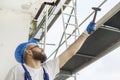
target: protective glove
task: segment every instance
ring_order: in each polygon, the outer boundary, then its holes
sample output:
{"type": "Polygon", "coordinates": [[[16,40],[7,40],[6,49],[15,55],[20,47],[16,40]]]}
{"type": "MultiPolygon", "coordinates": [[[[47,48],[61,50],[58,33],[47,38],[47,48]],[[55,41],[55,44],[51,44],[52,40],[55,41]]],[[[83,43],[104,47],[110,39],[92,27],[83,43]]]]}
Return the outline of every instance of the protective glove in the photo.
{"type": "Polygon", "coordinates": [[[91,21],[88,26],[86,30],[88,34],[92,34],[95,30],[95,22],[91,21]]]}
{"type": "Polygon", "coordinates": [[[90,36],[95,30],[95,22],[91,21],[84,32],[87,36],[90,36]]]}

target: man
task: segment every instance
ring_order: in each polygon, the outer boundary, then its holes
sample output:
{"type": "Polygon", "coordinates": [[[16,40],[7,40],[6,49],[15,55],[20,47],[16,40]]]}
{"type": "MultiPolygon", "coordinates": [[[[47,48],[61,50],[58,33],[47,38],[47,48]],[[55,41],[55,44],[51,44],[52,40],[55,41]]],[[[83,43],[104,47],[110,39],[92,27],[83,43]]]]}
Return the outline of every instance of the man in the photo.
{"type": "MultiPolygon", "coordinates": [[[[16,60],[21,64],[17,65],[10,70],[6,78],[6,80],[54,80],[55,77],[57,73],[59,73],[60,68],[62,68],[67,61],[79,50],[87,38],[89,36],[85,33],[83,33],[76,41],[67,48],[64,52],[54,59],[47,61],[45,60],[47,59],[43,49],[39,47],[35,39],[31,39],[27,42],[21,44],[16,48],[15,55],[16,60]]],[[[94,31],[94,27],[95,23],[93,22],[91,22],[88,26],[86,30],[87,30],[87,33],[92,34],[89,32],[94,31]]]]}

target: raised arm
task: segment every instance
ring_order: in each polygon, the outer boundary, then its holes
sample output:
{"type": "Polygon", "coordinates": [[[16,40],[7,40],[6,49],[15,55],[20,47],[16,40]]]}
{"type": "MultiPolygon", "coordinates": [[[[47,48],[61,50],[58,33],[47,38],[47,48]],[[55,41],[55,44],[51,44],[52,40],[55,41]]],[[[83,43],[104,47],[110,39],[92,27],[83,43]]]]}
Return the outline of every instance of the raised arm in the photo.
{"type": "Polygon", "coordinates": [[[80,49],[87,38],[87,37],[95,31],[94,28],[95,24],[92,20],[92,23],[91,21],[87,28],[85,32],[72,44],[60,55],[59,56],[59,68],[63,67],[64,65],[72,56],[76,54],[79,49],[80,49]]]}
{"type": "Polygon", "coordinates": [[[60,55],[59,56],[59,68],[63,67],[66,62],[74,55],[75,55],[77,51],[81,48],[86,39],[87,39],[88,35],[87,35],[83,33],[76,41],[72,44],[60,55]]]}

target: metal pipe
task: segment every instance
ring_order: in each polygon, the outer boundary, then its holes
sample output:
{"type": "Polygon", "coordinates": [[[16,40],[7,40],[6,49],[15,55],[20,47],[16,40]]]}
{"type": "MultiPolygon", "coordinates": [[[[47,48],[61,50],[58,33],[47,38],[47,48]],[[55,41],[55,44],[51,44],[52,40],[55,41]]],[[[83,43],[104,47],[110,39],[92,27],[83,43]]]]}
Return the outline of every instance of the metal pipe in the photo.
{"type": "Polygon", "coordinates": [[[45,5],[49,5],[54,6],[59,5],[57,4],[61,1],[59,0],[55,1],[57,2],[53,2],[49,3],[51,2],[46,2],[42,3],[42,4],[34,18],[36,21],[43,10],[45,6],[45,5]]]}

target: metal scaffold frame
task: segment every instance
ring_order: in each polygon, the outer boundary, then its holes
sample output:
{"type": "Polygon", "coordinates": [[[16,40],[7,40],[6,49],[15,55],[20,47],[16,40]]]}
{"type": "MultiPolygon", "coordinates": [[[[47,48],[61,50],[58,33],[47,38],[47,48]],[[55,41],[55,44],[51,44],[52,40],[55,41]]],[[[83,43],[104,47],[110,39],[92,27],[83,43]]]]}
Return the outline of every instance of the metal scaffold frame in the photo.
{"type": "Polygon", "coordinates": [[[45,51],[46,47],[47,43],[46,44],[47,32],[48,20],[48,9],[49,5],[46,5],[44,9],[43,8],[44,12],[45,19],[44,26],[43,24],[41,31],[42,29],[42,33],[44,33],[44,37],[40,40],[38,44],[39,44],[40,47],[41,45],[41,49],[42,47],[45,51]]]}
{"type": "MultiPolygon", "coordinates": [[[[76,37],[75,38],[76,41],[76,39],[80,34],[79,28],[86,20],[90,18],[94,12],[94,11],[87,16],[89,17],[86,17],[78,26],[77,15],[77,11],[76,13],[77,9],[77,4],[76,6],[77,0],[58,0],[54,3],[55,2],[49,3],[46,2],[42,5],[46,4],[45,8],[43,8],[43,10],[45,14],[44,13],[45,18],[45,22],[43,24],[45,25],[40,26],[40,30],[39,28],[38,30],[39,26],[37,28],[36,25],[37,27],[37,22],[38,22],[35,15],[35,19],[33,20],[33,24],[35,28],[35,30],[33,30],[33,34],[32,32],[31,38],[32,36],[35,37],[36,37],[37,33],[39,34],[40,38],[40,44],[45,46],[44,47],[45,49],[46,44],[51,45],[56,45],[54,44],[50,44],[46,43],[46,36],[48,29],[49,22],[47,21],[49,20],[48,15],[50,18],[50,13],[48,13],[48,10],[46,6],[55,6],[55,4],[57,8],[58,3],[60,4],[61,8],[60,8],[62,16],[63,26],[64,30],[58,46],[56,50],[55,48],[55,51],[47,58],[51,57],[54,53],[56,53],[55,56],[55,58],[59,49],[64,43],[66,44],[66,48],[68,47],[67,40],[72,36],[76,37]],[[72,33],[68,33],[66,32],[69,25],[74,25],[75,28],[72,33]],[[64,13],[64,9],[69,8],[71,7],[72,8],[71,11],[71,13],[64,13]],[[72,16],[73,18],[74,16],[75,22],[76,23],[72,24],[69,23],[72,16]],[[70,17],[68,18],[66,24],[64,21],[65,18],[64,15],[68,15],[70,17]],[[68,4],[65,3],[68,1],[70,2],[68,3],[72,2],[72,6],[68,4]],[[64,37],[66,38],[64,39],[66,40],[62,41],[64,37]],[[78,30],[78,34],[76,34],[77,32],[78,30]],[[36,32],[34,32],[34,31],[36,30],[36,32]],[[43,39],[44,37],[44,41],[43,39]]],[[[107,0],[105,0],[97,7],[101,7],[107,0]]],[[[42,9],[41,7],[40,10],[42,9]]],[[[38,18],[38,13],[37,16],[38,18]]],[[[38,12],[40,12],[39,10],[38,12]]]]}
{"type": "MultiPolygon", "coordinates": [[[[48,58],[49,58],[54,54],[55,54],[54,58],[55,58],[57,54],[60,47],[64,44],[66,44],[67,41],[71,36],[78,37],[78,35],[74,35],[78,29],[78,34],[79,32],[79,27],[83,25],[82,24],[86,21],[92,16],[95,11],[91,12],[78,26],[78,28],[75,28],[71,34],[70,33],[68,37],[65,37],[67,38],[63,41],[62,41],[65,35],[66,29],[65,28],[69,27],[68,26],[68,23],[65,27],[64,30],[64,31],[61,38],[58,46],[48,58]]],[[[100,4],[98,6],[99,9],[106,1],[107,3],[107,0],[105,0],[100,4]]],[[[67,23],[70,21],[71,15],[69,15],[69,19],[68,19],[67,23]]],[[[78,6],[76,5],[77,1],[78,0],[75,0],[75,6],[78,6]]],[[[72,9],[70,14],[74,13],[73,12],[73,9],[72,9]]],[[[69,6],[69,4],[66,5],[67,4],[63,4],[65,5],[70,7],[72,6],[69,6]]],[[[76,21],[77,19],[77,13],[76,15],[76,21]]],[[[65,17],[63,17],[62,20],[65,20],[63,18],[65,17]]],[[[64,27],[64,23],[63,21],[63,25],[64,27]]],[[[63,15],[62,12],[61,14],[63,15]]],[[[73,0],[69,0],[71,1],[73,0]]],[[[63,5],[62,3],[61,5],[63,5]]],[[[62,10],[62,7],[61,8],[62,10]]],[[[76,8],[77,10],[77,7],[76,8]]],[[[85,56],[86,56],[86,55],[85,54],[85,56]]]]}
{"type": "MultiPolygon", "coordinates": [[[[62,42],[62,41],[65,42],[66,48],[70,47],[69,46],[67,39],[68,41],[67,35],[75,37],[75,41],[77,36],[78,36],[77,33],[77,31],[80,36],[80,32],[78,26],[79,28],[77,18],[77,14],[76,10],[77,8],[76,4],[77,2],[76,1],[78,0],[71,0],[72,5],[67,4],[63,4],[62,0],[61,0],[60,4],[61,2],[61,12],[62,16],[63,28],[63,33],[60,41],[58,46],[60,46],[62,42]],[[75,30],[75,33],[74,34],[68,33],[67,34],[67,29],[72,26],[73,26],[75,30]],[[71,13],[65,12],[63,9],[65,5],[66,9],[70,8],[71,11],[69,12],[71,13]],[[70,23],[71,18],[72,19],[74,19],[74,23],[70,23]],[[67,15],[68,17],[67,22],[65,22],[65,19],[67,15]],[[63,38],[65,38],[65,40],[63,41],[63,38]]],[[[54,57],[55,58],[58,52],[59,48],[57,48],[56,53],[54,57]]]]}

